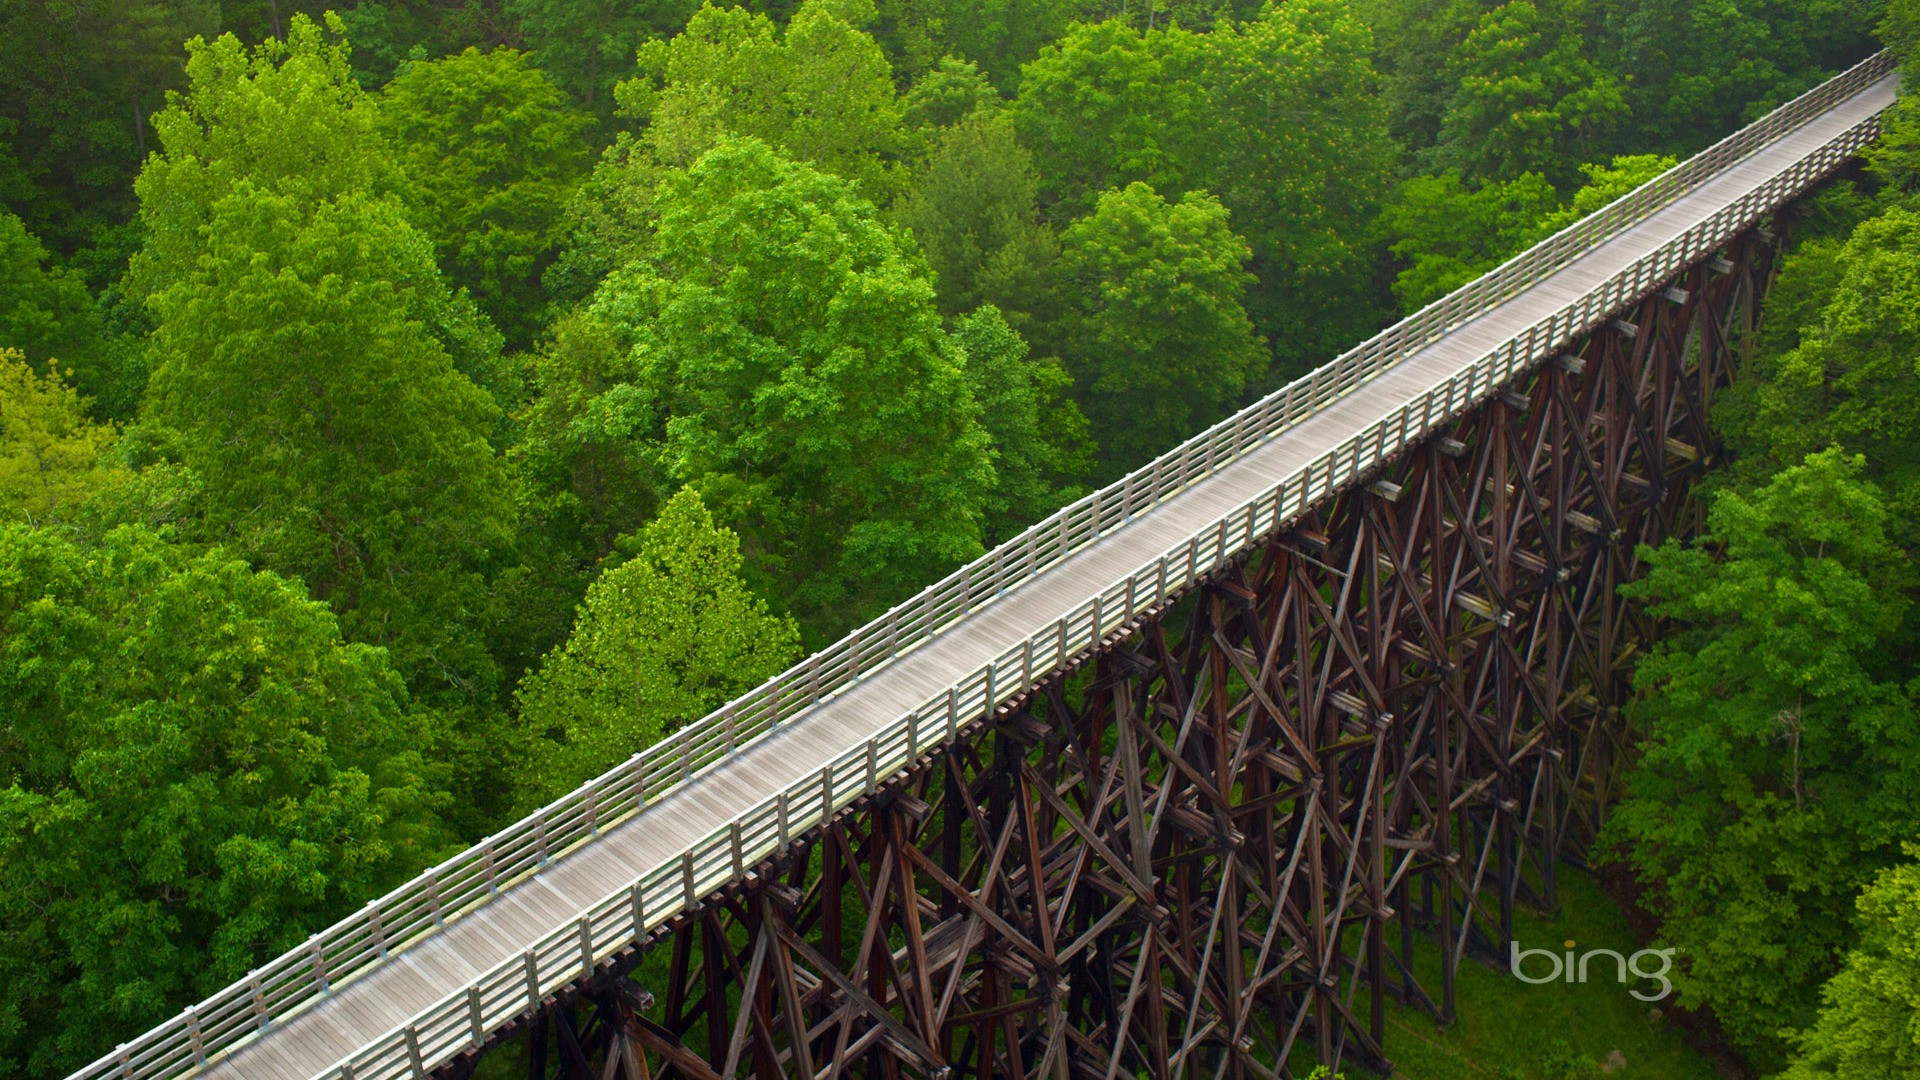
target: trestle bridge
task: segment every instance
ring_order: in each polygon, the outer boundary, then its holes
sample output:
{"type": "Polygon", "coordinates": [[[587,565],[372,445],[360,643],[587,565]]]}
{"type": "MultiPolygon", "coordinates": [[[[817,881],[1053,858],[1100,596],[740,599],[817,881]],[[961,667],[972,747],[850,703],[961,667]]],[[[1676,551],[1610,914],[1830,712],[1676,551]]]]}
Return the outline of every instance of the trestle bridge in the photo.
{"type": "Polygon", "coordinates": [[[506,1073],[575,1078],[891,1077],[1299,1077],[1314,1064],[1381,1068],[1388,995],[1452,1018],[1454,973],[1470,954],[1503,950],[1516,904],[1554,905],[1559,856],[1588,842],[1618,774],[1616,741],[1631,661],[1650,629],[1615,588],[1636,574],[1636,548],[1691,528],[1687,488],[1717,449],[1707,414],[1749,335],[1777,255],[1781,212],[1872,140],[1898,85],[1891,59],[1875,57],[1104,489],[1078,501],[742,698],[407,884],[80,1072],[80,1080],[198,1076],[228,1080],[373,1080],[470,1075],[489,1049],[510,1038],[526,1050],[506,1073]],[[1416,940],[1439,943],[1438,974],[1412,963],[1416,940]]]}

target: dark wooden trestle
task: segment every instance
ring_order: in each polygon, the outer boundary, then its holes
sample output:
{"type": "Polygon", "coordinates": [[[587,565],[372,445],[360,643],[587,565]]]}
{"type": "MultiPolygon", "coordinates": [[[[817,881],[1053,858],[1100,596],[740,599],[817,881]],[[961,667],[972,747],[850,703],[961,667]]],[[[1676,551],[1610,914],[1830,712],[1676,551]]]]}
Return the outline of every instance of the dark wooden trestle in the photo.
{"type": "Polygon", "coordinates": [[[1632,663],[1653,629],[1616,591],[1638,568],[1637,546],[1688,533],[1698,516],[1687,489],[1716,451],[1707,411],[1749,341],[1777,242],[1760,229],[1640,303],[1634,310],[1221,574],[892,781],[627,957],[620,966],[522,1025],[529,1076],[582,1080],[762,1077],[1299,1077],[1313,1064],[1381,1069],[1387,994],[1452,1021],[1459,964],[1502,961],[1516,906],[1556,907],[1556,866],[1588,846],[1622,771],[1621,718],[1632,663]],[[1416,978],[1411,956],[1417,936],[1442,946],[1440,978],[1416,978]]]}

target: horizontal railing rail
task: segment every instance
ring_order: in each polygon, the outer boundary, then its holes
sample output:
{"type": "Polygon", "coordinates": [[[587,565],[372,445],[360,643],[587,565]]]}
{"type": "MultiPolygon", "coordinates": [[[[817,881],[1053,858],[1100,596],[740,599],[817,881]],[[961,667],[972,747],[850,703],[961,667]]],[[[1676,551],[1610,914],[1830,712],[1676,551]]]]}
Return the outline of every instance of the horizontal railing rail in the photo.
{"type": "MultiPolygon", "coordinates": [[[[665,794],[989,603],[1321,409],[1462,323],[1497,306],[1777,139],[1892,73],[1895,63],[1883,53],[1864,62],[1311,373],[1262,399],[1111,485],[1082,498],[764,684],[481,843],[432,868],[205,1001],[73,1075],[78,1079],[180,1076],[248,1042],[607,829],[631,819],[665,794]]],[[[1878,133],[1878,117],[1863,122],[1678,237],[1229,514],[1223,515],[835,760],[818,775],[742,810],[730,824],[585,911],[464,989],[347,1057],[326,1074],[354,1080],[422,1075],[526,1014],[544,996],[580,977],[904,769],[925,752],[1213,572],[1247,548],[1459,416],[1512,378],[1640,299],[1833,171],[1878,133]]]]}

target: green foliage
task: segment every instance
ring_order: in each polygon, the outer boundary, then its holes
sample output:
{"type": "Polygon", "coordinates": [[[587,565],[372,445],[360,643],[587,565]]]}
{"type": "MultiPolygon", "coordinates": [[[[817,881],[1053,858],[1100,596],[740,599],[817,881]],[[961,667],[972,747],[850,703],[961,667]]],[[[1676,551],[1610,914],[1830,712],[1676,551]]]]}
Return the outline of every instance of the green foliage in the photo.
{"type": "Polygon", "coordinates": [[[1366,27],[1343,0],[1293,0],[1268,6],[1248,22],[1223,22],[1206,34],[1175,28],[1140,32],[1117,21],[1076,27],[1024,69],[1013,116],[1039,167],[1043,208],[1057,221],[1089,213],[1103,192],[1141,180],[1171,198],[1193,190],[1210,190],[1231,210],[1236,230],[1250,243],[1257,282],[1247,300],[1259,330],[1271,340],[1283,372],[1327,358],[1375,326],[1379,311],[1367,291],[1353,288],[1375,268],[1374,225],[1394,153],[1385,133],[1366,27]]]}
{"type": "Polygon", "coordinates": [[[518,28],[503,17],[497,0],[359,0],[339,12],[347,39],[353,43],[353,68],[360,83],[372,89],[387,82],[410,60],[456,55],[469,47],[487,51],[518,37],[518,28]]]}
{"type": "Polygon", "coordinates": [[[1878,489],[1863,478],[1863,462],[1836,449],[1807,456],[1750,494],[1725,490],[1712,501],[1706,537],[1645,552],[1648,575],[1625,589],[1673,629],[1636,668],[1642,759],[1608,827],[1658,901],[1664,943],[1677,948],[1683,974],[1675,980],[1684,1000],[1711,1006],[1727,1032],[1757,1061],[1774,1060],[1781,1018],[1811,1018],[1815,990],[1846,941],[1846,909],[1857,889],[1920,824],[1920,733],[1911,722],[1914,703],[1895,660],[1906,631],[1913,566],[1887,533],[1889,511],[1878,489]]]}
{"type": "Polygon", "coordinates": [[[531,362],[531,398],[519,416],[520,439],[510,453],[538,499],[532,514],[542,532],[586,566],[611,554],[616,538],[639,527],[655,513],[660,499],[658,469],[650,439],[658,423],[655,408],[639,386],[643,372],[611,326],[582,309],[561,315],[531,362]]]}
{"type": "Polygon", "coordinates": [[[847,181],[787,160],[757,139],[728,138],[686,171],[672,174],[659,191],[659,226],[649,256],[609,277],[593,304],[594,313],[631,340],[641,396],[655,411],[659,461],[672,483],[693,485],[743,541],[751,583],[800,615],[810,634],[821,635],[899,597],[980,550],[981,507],[993,480],[987,437],[967,388],[963,357],[942,329],[925,274],[847,181]]]}
{"type": "Polygon", "coordinates": [[[913,75],[938,71],[949,58],[962,60],[984,72],[995,86],[1009,89],[1018,81],[1020,65],[1032,59],[1043,46],[1059,37],[1077,15],[1088,16],[1071,0],[878,0],[878,36],[902,72],[913,75]]]}
{"type": "Polygon", "coordinates": [[[1382,218],[1394,240],[1391,250],[1405,265],[1394,282],[1394,293],[1409,314],[1480,276],[1527,248],[1609,204],[1673,167],[1674,160],[1654,155],[1615,157],[1610,165],[1585,164],[1578,169],[1588,180],[1567,205],[1561,205],[1552,185],[1541,175],[1529,172],[1513,180],[1470,185],[1456,172],[1410,178],[1382,218]]]}
{"type": "Polygon", "coordinates": [[[74,372],[74,378],[89,397],[107,393],[119,407],[107,410],[109,415],[124,416],[133,396],[113,376],[98,308],[80,275],[63,267],[46,268],[49,253],[15,216],[0,209],[0,346],[18,349],[30,363],[43,364],[55,360],[74,372]]]}
{"type": "Polygon", "coordinates": [[[642,138],[660,164],[687,167],[728,134],[756,137],[817,168],[855,183],[863,196],[880,202],[890,195],[894,181],[890,161],[905,145],[889,61],[864,27],[874,16],[871,0],[804,0],[783,33],[766,15],[705,4],[690,20],[685,32],[669,41],[649,41],[639,52],[640,77],[620,84],[618,94],[623,114],[647,122],[642,138]]]}
{"type": "MultiPolygon", "coordinates": [[[[1882,1077],[1920,1074],[1920,864],[1909,862],[1882,871],[1860,895],[1857,906],[1861,930],[1859,943],[1848,953],[1842,968],[1822,989],[1822,1011],[1816,1023],[1793,1036],[1799,1052],[1779,1080],[1875,1080],[1882,1077]]],[[[1906,844],[1908,858],[1920,857],[1920,846],[1906,844]]]]}
{"type": "Polygon", "coordinates": [[[615,83],[630,74],[632,62],[642,43],[672,34],[684,26],[700,5],[691,0],[505,0],[505,12],[514,19],[536,64],[586,108],[604,120],[613,115],[615,83]]]}
{"type": "Polygon", "coordinates": [[[480,607],[481,567],[506,544],[512,512],[506,474],[485,438],[494,410],[485,394],[454,369],[445,350],[409,311],[409,292],[439,287],[430,249],[394,203],[351,194],[308,207],[292,197],[266,194],[244,180],[215,206],[210,243],[193,276],[175,281],[151,301],[158,318],[147,419],[180,432],[183,461],[204,478],[210,528],[261,566],[299,576],[342,615],[350,637],[391,646],[402,671],[471,679],[489,667],[477,642],[461,642],[464,611],[480,607]]]}
{"type": "Polygon", "coordinates": [[[1206,192],[1190,192],[1171,204],[1143,182],[1102,196],[1094,213],[1076,223],[1063,234],[1060,276],[1065,293],[1060,330],[1066,361],[1102,452],[1102,476],[1114,477],[1138,465],[1221,416],[1265,367],[1265,352],[1240,301],[1251,277],[1244,268],[1249,255],[1247,243],[1231,231],[1227,209],[1206,192]]]}
{"type": "Polygon", "coordinates": [[[1028,345],[994,306],[988,305],[959,318],[952,337],[964,352],[968,384],[981,412],[981,421],[992,441],[996,481],[986,501],[988,540],[995,542],[1010,537],[1081,493],[1075,483],[1091,470],[1094,448],[1089,437],[1087,420],[1067,394],[1073,379],[1053,357],[1030,361],[1028,345]]]}
{"type": "Polygon", "coordinates": [[[342,48],[325,43],[317,26],[295,18],[287,41],[270,40],[249,54],[231,37],[193,48],[188,70],[193,88],[154,122],[163,144],[137,182],[150,243],[135,259],[131,276],[157,322],[146,420],[179,433],[178,454],[205,482],[206,530],[260,565],[301,579],[340,614],[350,638],[388,645],[408,678],[482,695],[493,676],[469,614],[485,608],[483,568],[506,546],[513,512],[511,484],[485,437],[496,416],[492,401],[454,366],[458,357],[483,367],[499,339],[464,313],[439,278],[430,243],[406,220],[403,179],[367,121],[342,48]]]}
{"type": "Polygon", "coordinates": [[[998,110],[1004,103],[992,84],[974,63],[948,56],[916,80],[901,100],[903,124],[917,132],[927,129],[948,127],[977,112],[998,110]]]}
{"type": "Polygon", "coordinates": [[[19,351],[0,348],[0,521],[24,521],[37,524],[67,512],[115,478],[115,469],[101,459],[116,438],[113,427],[94,423],[86,415],[84,399],[53,370],[37,376],[19,351]]]}
{"type": "Polygon", "coordinates": [[[524,681],[520,691],[522,725],[537,736],[521,799],[535,806],[574,787],[778,673],[799,655],[798,629],[790,619],[773,615],[742,581],[739,537],[716,523],[696,493],[687,487],[666,502],[659,517],[619,544],[626,560],[606,571],[588,590],[570,638],[524,681]]]}
{"type": "Polygon", "coordinates": [[[1639,145],[1683,153],[1696,151],[1873,51],[1868,36],[1886,0],[1745,0],[1739,3],[1701,3],[1690,0],[1590,0],[1590,20],[1604,26],[1608,40],[1603,62],[1625,79],[1639,145]]]}
{"type": "MultiPolygon", "coordinates": [[[[19,212],[32,230],[65,255],[90,246],[107,249],[104,264],[124,258],[128,241],[125,226],[134,206],[127,186],[150,147],[147,115],[164,105],[166,92],[181,86],[180,44],[190,37],[217,31],[220,9],[216,0],[72,0],[60,4],[10,0],[0,4],[0,132],[9,147],[0,150],[0,202],[19,212]]],[[[118,269],[99,274],[91,283],[100,287],[118,269]]]]}
{"type": "Polygon", "coordinates": [[[1043,304],[1050,270],[1059,246],[1051,229],[1037,218],[1037,179],[1030,156],[1016,139],[1011,122],[1001,114],[974,114],[945,130],[896,206],[893,218],[913,232],[932,269],[941,311],[951,317],[988,303],[1030,326],[1028,316],[1043,304]]]}
{"type": "Polygon", "coordinates": [[[1920,379],[1914,357],[1920,354],[1920,213],[1897,207],[1861,225],[1842,248],[1816,247],[1808,257],[1824,256],[1818,267],[1807,268],[1831,284],[1831,296],[1818,318],[1803,324],[1796,347],[1780,356],[1763,356],[1756,368],[1748,413],[1728,415],[1729,426],[1746,445],[1772,463],[1788,462],[1831,443],[1866,456],[1872,476],[1887,489],[1902,537],[1910,543],[1920,529],[1920,379]]]}
{"type": "Polygon", "coordinates": [[[1458,84],[1438,131],[1440,160],[1473,178],[1505,181],[1533,171],[1557,180],[1566,176],[1569,163],[1594,159],[1628,117],[1624,82],[1594,57],[1582,24],[1584,0],[1512,0],[1487,12],[1450,56],[1449,78],[1458,84]]]}
{"type": "Polygon", "coordinates": [[[1510,181],[1486,183],[1476,189],[1468,186],[1456,172],[1410,178],[1383,217],[1388,230],[1396,239],[1390,250],[1407,265],[1396,278],[1392,291],[1409,314],[1498,266],[1515,253],[1528,247],[1541,232],[1540,223],[1560,207],[1557,194],[1546,178],[1530,172],[1510,181]]]}
{"type": "Polygon", "coordinates": [[[432,238],[449,283],[466,287],[512,346],[526,346],[540,329],[545,297],[539,280],[561,238],[562,215],[575,183],[589,168],[589,150],[582,137],[589,118],[573,111],[563,93],[517,51],[501,48],[485,53],[471,47],[455,57],[407,64],[377,98],[376,125],[388,135],[420,195],[416,224],[432,238]]]}
{"type": "Polygon", "coordinates": [[[122,529],[85,548],[46,530],[0,527],[0,818],[0,1076],[59,1076],[286,950],[430,860],[448,840],[435,819],[444,797],[418,749],[429,737],[404,707],[405,691],[378,648],[343,643],[335,618],[294,583],[215,551],[195,554],[146,529],[122,529]]]}

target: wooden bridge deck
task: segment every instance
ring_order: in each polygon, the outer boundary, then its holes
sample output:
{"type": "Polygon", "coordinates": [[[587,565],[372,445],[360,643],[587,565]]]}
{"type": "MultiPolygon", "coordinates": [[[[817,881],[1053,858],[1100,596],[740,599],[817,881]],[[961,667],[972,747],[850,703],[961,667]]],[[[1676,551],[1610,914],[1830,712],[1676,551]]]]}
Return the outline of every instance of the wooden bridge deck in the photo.
{"type": "Polygon", "coordinates": [[[1043,574],[992,602],[856,686],[755,742],[637,816],[525,881],[209,1066],[207,1076],[256,1080],[306,1080],[330,1072],[344,1056],[388,1033],[578,915],[581,910],[666,862],[775,790],[818,774],[823,765],[1029,634],[1053,622],[1099,590],[1270,488],[1276,480],[1314,460],[1562,306],[1579,299],[1617,273],[1892,103],[1897,80],[1889,77],[1792,132],[1493,310],[1471,321],[1272,440],[1043,574]]]}

